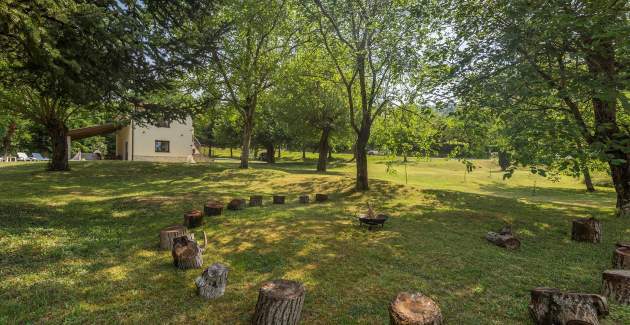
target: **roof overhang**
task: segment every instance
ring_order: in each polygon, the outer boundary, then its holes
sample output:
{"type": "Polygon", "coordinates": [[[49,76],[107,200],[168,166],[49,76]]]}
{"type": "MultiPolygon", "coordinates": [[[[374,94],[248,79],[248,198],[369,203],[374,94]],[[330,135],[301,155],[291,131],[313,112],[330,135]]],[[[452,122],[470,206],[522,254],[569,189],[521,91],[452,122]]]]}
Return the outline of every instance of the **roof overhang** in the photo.
{"type": "Polygon", "coordinates": [[[73,140],[77,140],[112,133],[122,128],[125,125],[111,123],[108,124],[92,126],[70,130],[67,135],[73,140]]]}

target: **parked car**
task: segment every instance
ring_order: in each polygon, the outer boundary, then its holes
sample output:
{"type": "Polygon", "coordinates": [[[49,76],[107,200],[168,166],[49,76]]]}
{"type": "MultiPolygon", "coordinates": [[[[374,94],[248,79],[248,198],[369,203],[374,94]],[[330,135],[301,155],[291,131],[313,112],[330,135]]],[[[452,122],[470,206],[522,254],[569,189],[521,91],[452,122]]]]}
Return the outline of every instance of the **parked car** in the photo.
{"type": "Polygon", "coordinates": [[[380,153],[376,150],[368,150],[367,153],[369,155],[377,155],[380,153]]]}
{"type": "Polygon", "coordinates": [[[32,160],[26,153],[22,152],[18,152],[17,155],[17,161],[32,161],[32,160]]]}

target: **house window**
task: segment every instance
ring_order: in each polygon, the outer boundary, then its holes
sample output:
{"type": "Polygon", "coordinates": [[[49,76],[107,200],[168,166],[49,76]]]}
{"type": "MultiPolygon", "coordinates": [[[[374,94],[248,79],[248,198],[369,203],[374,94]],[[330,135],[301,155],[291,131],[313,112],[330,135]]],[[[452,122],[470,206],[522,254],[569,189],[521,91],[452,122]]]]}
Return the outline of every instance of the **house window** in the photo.
{"type": "Polygon", "coordinates": [[[161,128],[170,128],[170,121],[162,120],[160,120],[156,122],[155,126],[161,128]]]}
{"type": "Polygon", "coordinates": [[[155,140],[155,152],[162,152],[166,153],[170,152],[170,143],[169,141],[159,140],[155,140]]]}

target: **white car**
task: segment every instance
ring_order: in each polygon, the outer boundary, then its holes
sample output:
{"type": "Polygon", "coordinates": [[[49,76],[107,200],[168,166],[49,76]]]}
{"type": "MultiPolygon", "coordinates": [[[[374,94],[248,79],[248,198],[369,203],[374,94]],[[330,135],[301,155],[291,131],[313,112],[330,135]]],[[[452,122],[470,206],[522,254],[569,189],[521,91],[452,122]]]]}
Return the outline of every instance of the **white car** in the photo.
{"type": "Polygon", "coordinates": [[[380,153],[376,150],[368,150],[367,153],[369,155],[377,155],[380,153]]]}

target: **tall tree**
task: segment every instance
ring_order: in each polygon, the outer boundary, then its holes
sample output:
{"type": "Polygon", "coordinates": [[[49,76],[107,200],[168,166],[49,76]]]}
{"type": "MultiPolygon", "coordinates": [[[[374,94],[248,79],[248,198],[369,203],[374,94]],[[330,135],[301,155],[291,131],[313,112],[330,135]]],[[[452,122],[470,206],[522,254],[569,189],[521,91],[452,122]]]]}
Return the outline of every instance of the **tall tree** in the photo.
{"type": "Polygon", "coordinates": [[[493,1],[444,1],[441,6],[446,9],[458,46],[456,80],[461,81],[455,91],[459,95],[487,106],[502,109],[520,109],[543,112],[542,118],[549,118],[559,113],[572,120],[582,139],[577,141],[587,143],[590,151],[595,152],[608,163],[617,195],[617,210],[620,215],[630,215],[630,124],[627,91],[630,85],[629,71],[630,55],[630,26],[628,13],[630,5],[627,1],[606,0],[596,1],[550,1],[542,2],[497,0],[493,1]]]}
{"type": "Polygon", "coordinates": [[[297,31],[295,21],[290,19],[294,13],[288,0],[265,0],[261,1],[234,1],[224,7],[222,14],[229,23],[229,28],[212,51],[212,63],[211,68],[215,69],[225,96],[224,100],[230,103],[242,116],[241,168],[248,168],[251,140],[254,128],[256,110],[260,96],[270,88],[282,64],[291,54],[296,42],[297,31]]]}
{"type": "Polygon", "coordinates": [[[367,147],[373,122],[390,104],[396,87],[400,84],[405,71],[416,62],[414,58],[422,44],[422,38],[425,33],[419,26],[418,21],[411,21],[413,7],[404,1],[384,0],[354,0],[350,1],[314,0],[317,12],[314,18],[317,24],[321,42],[332,60],[346,91],[351,126],[356,134],[355,152],[356,156],[356,189],[361,191],[368,190],[367,147]]]}

